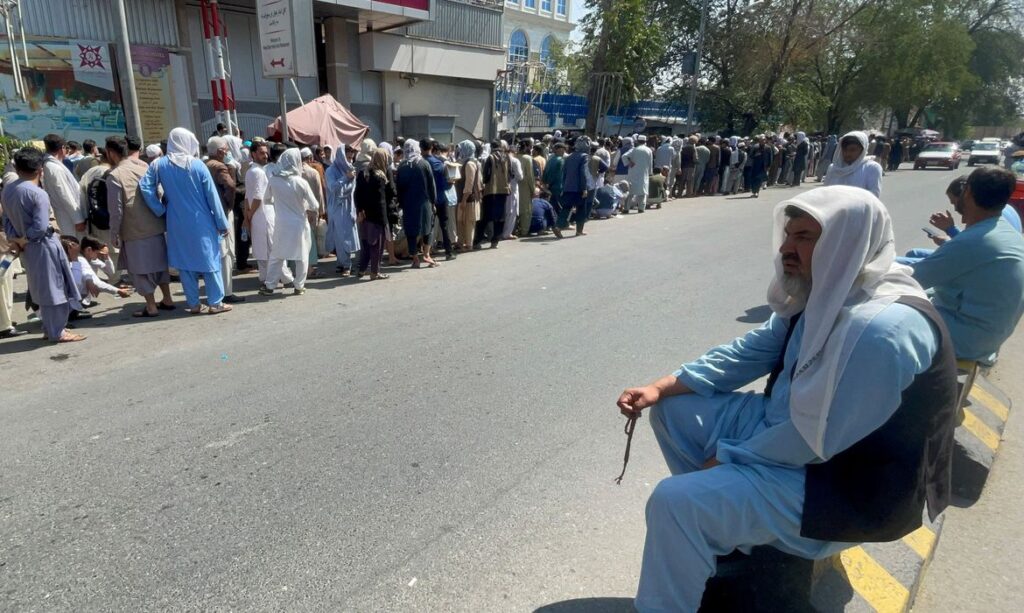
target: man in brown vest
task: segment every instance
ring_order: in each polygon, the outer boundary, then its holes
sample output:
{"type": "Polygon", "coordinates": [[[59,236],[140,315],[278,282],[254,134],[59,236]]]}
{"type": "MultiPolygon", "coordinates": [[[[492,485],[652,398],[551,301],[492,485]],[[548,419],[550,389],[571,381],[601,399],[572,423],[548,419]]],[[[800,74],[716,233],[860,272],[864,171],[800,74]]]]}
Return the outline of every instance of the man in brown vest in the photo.
{"type": "Polygon", "coordinates": [[[650,406],[652,427],[672,475],[658,483],[647,505],[647,534],[636,604],[637,611],[697,611],[717,557],[767,544],[787,553],[810,559],[825,558],[857,543],[896,540],[920,527],[925,506],[933,520],[949,503],[952,448],[957,396],[955,357],[947,328],[908,269],[896,264],[891,218],[882,203],[868,191],[845,186],[817,188],[778,205],[775,212],[775,274],[767,295],[773,314],[764,326],[714,350],[650,385],[625,390],[616,404],[632,420],[650,406]],[[767,374],[769,378],[764,394],[735,391],[767,374]]]}
{"type": "Polygon", "coordinates": [[[149,168],[139,157],[139,150],[130,151],[125,137],[113,136],[106,139],[107,155],[114,167],[107,175],[107,201],[110,218],[111,245],[120,249],[118,268],[129,272],[137,292],[146,299],[146,308],[132,315],[139,318],[158,316],[160,310],[175,310],[170,291],[164,219],[153,214],[138,192],[138,184],[149,168]],[[155,299],[155,291],[159,287],[163,298],[158,304],[155,299]]]}

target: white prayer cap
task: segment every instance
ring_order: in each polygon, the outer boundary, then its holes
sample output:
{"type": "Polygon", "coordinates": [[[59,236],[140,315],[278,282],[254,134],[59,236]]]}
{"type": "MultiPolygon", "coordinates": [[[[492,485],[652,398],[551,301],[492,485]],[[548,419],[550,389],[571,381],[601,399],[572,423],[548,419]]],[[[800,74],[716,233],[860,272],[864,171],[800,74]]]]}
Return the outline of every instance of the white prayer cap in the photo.
{"type": "Polygon", "coordinates": [[[162,150],[159,144],[149,144],[145,149],[145,154],[147,158],[152,159],[156,159],[162,155],[162,150]]]}
{"type": "Polygon", "coordinates": [[[302,159],[312,158],[312,152],[310,148],[308,147],[303,147],[300,151],[300,152],[302,159]]]}
{"type": "Polygon", "coordinates": [[[636,137],[637,142],[642,144],[647,142],[647,136],[645,135],[640,135],[636,137]]]}

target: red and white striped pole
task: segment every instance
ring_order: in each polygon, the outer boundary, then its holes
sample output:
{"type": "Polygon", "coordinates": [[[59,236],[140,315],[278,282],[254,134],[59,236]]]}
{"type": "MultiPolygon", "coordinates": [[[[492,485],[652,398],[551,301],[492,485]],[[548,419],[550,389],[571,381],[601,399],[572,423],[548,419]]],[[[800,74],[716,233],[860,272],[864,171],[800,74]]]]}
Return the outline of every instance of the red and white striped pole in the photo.
{"type": "Polygon", "coordinates": [[[226,30],[220,16],[217,0],[201,0],[201,8],[208,69],[210,76],[213,107],[218,120],[226,126],[230,134],[237,135],[237,119],[233,112],[236,108],[233,93],[233,85],[229,85],[230,74],[225,65],[225,56],[227,45],[226,30]]]}

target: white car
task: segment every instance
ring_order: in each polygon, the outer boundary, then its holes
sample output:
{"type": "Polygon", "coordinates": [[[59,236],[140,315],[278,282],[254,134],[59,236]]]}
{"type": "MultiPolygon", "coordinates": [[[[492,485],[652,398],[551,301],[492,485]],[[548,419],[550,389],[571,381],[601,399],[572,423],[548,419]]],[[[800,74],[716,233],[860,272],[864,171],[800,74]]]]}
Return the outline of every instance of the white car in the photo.
{"type": "Polygon", "coordinates": [[[973,166],[984,163],[999,164],[1002,155],[999,142],[986,141],[975,144],[968,158],[968,166],[973,166]]]}
{"type": "Polygon", "coordinates": [[[950,170],[958,169],[961,159],[962,152],[956,143],[948,142],[934,142],[926,145],[922,151],[920,151],[915,159],[914,166],[915,170],[925,169],[929,166],[937,166],[944,167],[950,170]]]}

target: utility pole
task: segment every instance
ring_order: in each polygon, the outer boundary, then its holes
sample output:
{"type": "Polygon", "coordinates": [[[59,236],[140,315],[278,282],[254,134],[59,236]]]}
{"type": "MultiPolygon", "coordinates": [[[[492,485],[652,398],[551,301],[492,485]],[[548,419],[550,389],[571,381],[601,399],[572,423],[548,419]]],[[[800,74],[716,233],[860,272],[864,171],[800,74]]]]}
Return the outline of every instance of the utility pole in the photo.
{"type": "Polygon", "coordinates": [[[694,70],[691,81],[691,85],[687,113],[687,130],[688,134],[693,134],[695,126],[694,120],[699,73],[705,39],[706,21],[709,9],[709,0],[702,0],[697,49],[694,64],[694,70]]]}
{"type": "Polygon", "coordinates": [[[125,0],[116,0],[116,17],[119,29],[119,39],[118,44],[124,79],[127,89],[126,104],[128,112],[126,116],[126,128],[128,135],[142,138],[141,117],[138,102],[126,17],[125,0]]]}

